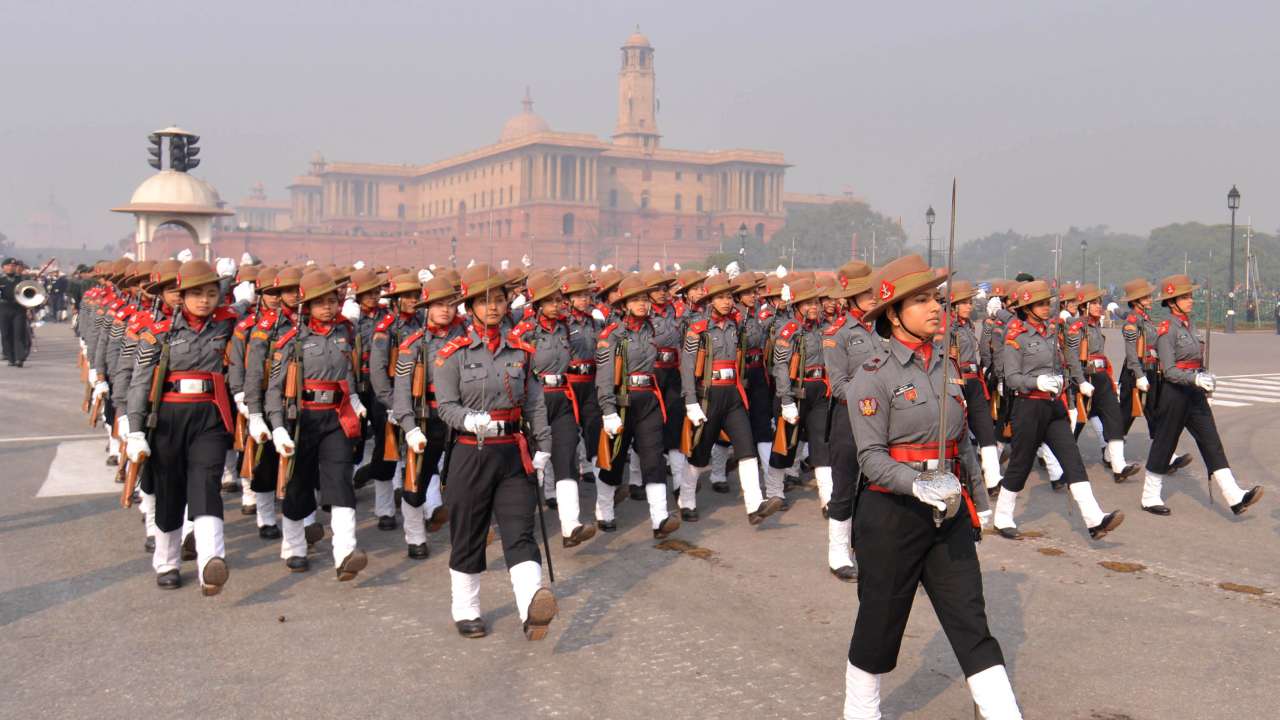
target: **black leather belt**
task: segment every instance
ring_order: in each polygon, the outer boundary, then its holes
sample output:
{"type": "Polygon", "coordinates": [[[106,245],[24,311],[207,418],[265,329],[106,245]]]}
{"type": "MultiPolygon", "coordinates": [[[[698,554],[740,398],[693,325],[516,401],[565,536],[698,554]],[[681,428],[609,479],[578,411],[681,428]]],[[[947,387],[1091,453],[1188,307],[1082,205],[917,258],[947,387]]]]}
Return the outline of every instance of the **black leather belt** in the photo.
{"type": "Polygon", "coordinates": [[[654,379],[651,375],[628,375],[628,385],[632,387],[652,387],[654,379]]]}
{"type": "Polygon", "coordinates": [[[565,376],[560,374],[547,374],[539,376],[544,387],[559,387],[569,384],[565,376]]]}
{"type": "Polygon", "coordinates": [[[303,390],[302,395],[303,401],[312,403],[323,404],[336,404],[340,402],[342,398],[342,392],[339,390],[303,390]]]}
{"type": "MultiPolygon", "coordinates": [[[[517,433],[521,430],[519,422],[513,421],[498,421],[498,429],[496,435],[512,435],[517,433]]],[[[476,437],[475,433],[463,431],[459,435],[465,437],[476,437]]],[[[486,433],[486,439],[494,436],[494,434],[486,433]]]]}
{"type": "Polygon", "coordinates": [[[208,380],[185,379],[187,380],[170,381],[163,383],[163,392],[167,393],[190,394],[208,394],[213,392],[213,382],[208,380]]]}

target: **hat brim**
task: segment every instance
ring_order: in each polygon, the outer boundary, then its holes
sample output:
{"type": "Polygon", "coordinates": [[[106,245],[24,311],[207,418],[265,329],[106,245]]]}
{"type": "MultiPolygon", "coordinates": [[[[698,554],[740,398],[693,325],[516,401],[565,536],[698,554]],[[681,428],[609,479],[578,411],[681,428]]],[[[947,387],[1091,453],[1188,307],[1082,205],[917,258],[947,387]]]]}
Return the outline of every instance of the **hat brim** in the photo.
{"type": "Polygon", "coordinates": [[[1160,299],[1161,301],[1173,299],[1183,296],[1192,294],[1196,290],[1200,289],[1201,285],[1193,284],[1184,289],[1180,289],[1171,294],[1161,294],[1160,299]]]}
{"type": "Polygon", "coordinates": [[[1077,302],[1086,304],[1095,300],[1099,300],[1103,297],[1105,293],[1101,291],[1100,291],[1086,295],[1077,299],[1077,302]]]}
{"type": "Polygon", "coordinates": [[[386,287],[389,283],[389,281],[380,277],[374,284],[369,287],[363,288],[352,288],[352,291],[357,295],[359,295],[386,287]]]}
{"type": "MultiPolygon", "coordinates": [[[[946,281],[949,272],[944,269],[931,269],[932,276],[905,287],[896,288],[895,292],[896,298],[888,302],[882,302],[866,312],[863,317],[864,322],[870,322],[884,313],[889,307],[897,304],[909,297],[920,292],[936,288],[946,281]]],[[[918,275],[924,276],[923,272],[918,275]]]]}
{"type": "Polygon", "coordinates": [[[1052,300],[1052,291],[1046,291],[1043,293],[1037,293],[1025,301],[1016,302],[1011,304],[1011,308],[1015,309],[1028,307],[1037,303],[1052,300]]]}
{"type": "Polygon", "coordinates": [[[310,289],[302,293],[299,302],[304,303],[310,302],[338,290],[338,284],[334,281],[330,280],[329,282],[317,288],[310,289]]]}
{"type": "Polygon", "coordinates": [[[414,309],[421,309],[426,308],[432,304],[439,302],[449,305],[455,305],[462,301],[461,295],[456,293],[446,296],[442,296],[438,298],[432,298],[425,300],[420,300],[414,304],[414,309]]]}
{"type": "Polygon", "coordinates": [[[487,279],[471,285],[467,286],[461,294],[461,301],[468,301],[494,290],[501,290],[505,288],[507,283],[500,275],[494,274],[487,279]]]}
{"type": "Polygon", "coordinates": [[[613,304],[620,304],[632,298],[642,295],[647,295],[648,292],[653,289],[653,286],[646,285],[642,287],[634,289],[625,293],[621,293],[618,298],[614,300],[613,304]]]}
{"type": "Polygon", "coordinates": [[[1150,297],[1156,294],[1156,288],[1148,284],[1143,290],[1138,292],[1127,294],[1123,297],[1123,302],[1133,302],[1145,297],[1150,297]]]}
{"type": "Polygon", "coordinates": [[[846,287],[838,289],[829,295],[829,297],[840,299],[846,299],[854,297],[859,294],[869,291],[871,286],[871,276],[867,275],[856,279],[849,279],[846,287]]]}

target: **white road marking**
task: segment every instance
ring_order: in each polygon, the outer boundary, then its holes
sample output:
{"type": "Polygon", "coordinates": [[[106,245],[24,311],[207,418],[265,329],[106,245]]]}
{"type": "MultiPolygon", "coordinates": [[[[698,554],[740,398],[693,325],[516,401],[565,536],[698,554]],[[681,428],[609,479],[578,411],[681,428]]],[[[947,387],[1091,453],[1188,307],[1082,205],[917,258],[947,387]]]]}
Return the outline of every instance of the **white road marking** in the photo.
{"type": "MultiPolygon", "coordinates": [[[[95,438],[105,441],[105,431],[97,433],[88,434],[51,435],[39,436],[31,436],[0,438],[0,443],[9,443],[40,442],[54,440],[64,441],[69,440],[81,440],[95,438]]],[[[105,446],[103,442],[100,447],[105,446]]]]}
{"type": "Polygon", "coordinates": [[[1220,399],[1211,396],[1208,401],[1211,406],[1234,407],[1246,407],[1251,403],[1243,402],[1238,402],[1220,399]]]}
{"type": "Polygon", "coordinates": [[[1280,403],[1280,374],[1263,374],[1227,376],[1218,377],[1217,390],[1210,398],[1210,404],[1224,408],[1233,407],[1244,407],[1259,403],[1273,404],[1280,403]]]}
{"type": "Polygon", "coordinates": [[[106,456],[101,436],[93,436],[97,439],[60,443],[51,462],[46,478],[36,497],[55,497],[77,495],[119,493],[120,486],[114,482],[115,468],[107,467],[104,462],[106,456]]]}

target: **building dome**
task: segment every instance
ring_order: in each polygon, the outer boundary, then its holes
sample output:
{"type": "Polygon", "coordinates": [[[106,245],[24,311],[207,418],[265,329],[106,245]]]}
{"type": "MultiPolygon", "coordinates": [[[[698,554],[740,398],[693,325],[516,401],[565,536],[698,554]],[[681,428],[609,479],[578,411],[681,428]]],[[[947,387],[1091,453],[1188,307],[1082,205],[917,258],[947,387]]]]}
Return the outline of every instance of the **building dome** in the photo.
{"type": "Polygon", "coordinates": [[[550,126],[545,120],[533,112],[533,103],[528,88],[522,102],[523,108],[521,112],[508,119],[504,125],[500,137],[500,142],[506,142],[518,139],[525,136],[550,131],[550,126]]]}
{"type": "Polygon", "coordinates": [[[221,200],[217,191],[209,184],[186,173],[173,170],[164,170],[153,175],[140,184],[132,195],[129,205],[112,210],[119,212],[174,212],[213,215],[224,215],[233,213],[220,208],[221,200]]]}
{"type": "Polygon", "coordinates": [[[647,37],[641,33],[638,24],[635,30],[628,38],[624,46],[625,47],[652,47],[647,37]]]}

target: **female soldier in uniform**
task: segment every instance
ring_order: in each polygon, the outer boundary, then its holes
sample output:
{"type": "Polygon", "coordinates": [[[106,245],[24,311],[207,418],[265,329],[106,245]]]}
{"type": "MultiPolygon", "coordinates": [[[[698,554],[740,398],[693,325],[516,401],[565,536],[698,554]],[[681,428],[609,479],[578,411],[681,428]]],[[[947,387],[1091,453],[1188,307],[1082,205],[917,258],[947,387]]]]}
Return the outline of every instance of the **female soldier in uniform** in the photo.
{"type": "Polygon", "coordinates": [[[157,532],[153,562],[159,587],[169,589],[180,586],[179,568],[184,507],[193,519],[198,576],[204,596],[216,595],[228,579],[223,533],[223,506],[220,492],[222,470],[227,450],[231,447],[232,409],[223,372],[223,358],[237,319],[229,309],[219,307],[219,276],[207,262],[195,260],[184,263],[177,273],[176,286],[182,294],[182,306],[172,317],[150,325],[140,336],[128,398],[129,432],[126,449],[130,462],[138,463],[147,454],[155,490],[157,532]]]}
{"type": "MultiPolygon", "coordinates": [[[[594,357],[595,343],[603,324],[591,314],[592,296],[587,275],[572,270],[561,277],[561,291],[569,300],[569,311],[565,321],[568,328],[572,357],[567,372],[567,376],[577,402],[582,444],[586,460],[594,465],[601,428],[601,415],[596,395],[595,383],[597,370],[594,357]]],[[[595,485],[597,505],[603,501],[612,505],[614,501],[614,491],[599,480],[599,467],[593,467],[592,477],[595,485]]]]}
{"type": "Polygon", "coordinates": [[[1245,491],[1239,487],[1229,466],[1207,397],[1216,387],[1216,378],[1204,368],[1203,347],[1191,317],[1194,300],[1192,293],[1197,288],[1185,274],[1165,277],[1160,283],[1162,304],[1170,310],[1171,318],[1158,325],[1156,344],[1160,370],[1163,376],[1157,413],[1159,419],[1150,448],[1141,503],[1144,511],[1167,517],[1171,512],[1161,498],[1163,479],[1170,471],[1171,458],[1184,428],[1192,434],[1211,477],[1234,514],[1239,515],[1260,499],[1264,491],[1259,485],[1245,491]]]}
{"type": "Polygon", "coordinates": [[[1000,464],[994,424],[989,405],[989,392],[982,378],[979,342],[972,322],[973,298],[978,290],[969,280],[957,280],[948,284],[955,342],[953,348],[963,381],[967,408],[968,426],[979,446],[980,462],[986,487],[990,490],[997,487],[1001,479],[1000,464]]]}
{"type": "Polygon", "coordinates": [[[267,417],[272,426],[272,441],[279,456],[292,459],[292,469],[285,481],[282,509],[284,527],[281,554],[291,572],[309,570],[305,523],[317,508],[317,489],[322,503],[330,507],[333,554],[338,581],[350,581],[368,564],[365,552],[356,547],[355,497],[353,483],[353,447],[366,411],[354,389],[353,347],[355,330],[351,323],[340,316],[341,301],[332,274],[322,270],[310,270],[299,281],[301,321],[272,345],[271,374],[265,400],[267,417]]]}
{"type": "Polygon", "coordinates": [[[822,348],[822,333],[825,327],[821,295],[824,291],[812,280],[803,277],[790,286],[794,318],[782,323],[775,340],[773,356],[770,360],[776,395],[779,401],[779,422],[798,427],[797,442],[788,444],[787,453],[779,453],[776,448],[770,455],[770,469],[765,483],[767,496],[782,498],[784,494],[783,472],[796,461],[801,439],[807,442],[809,462],[813,465],[821,505],[825,510],[832,493],[832,475],[828,450],[827,429],[830,389],[822,348]]]}
{"type": "Polygon", "coordinates": [[[865,485],[856,510],[856,551],[860,575],[858,612],[848,654],[844,715],[846,719],[880,718],[880,676],[894,669],[917,587],[923,585],[960,664],[981,718],[1006,720],[1021,717],[1004,666],[1001,648],[988,629],[980,568],[975,545],[980,521],[969,500],[971,483],[960,484],[958,447],[965,423],[962,387],[955,375],[944,386],[944,350],[934,339],[941,325],[941,309],[934,290],[945,278],[945,273],[936,273],[918,256],[912,254],[889,263],[873,276],[872,286],[881,303],[863,315],[889,343],[858,369],[844,391],[865,485]],[[939,430],[940,403],[948,403],[945,436],[939,430]],[[939,436],[945,437],[946,467],[940,467],[939,436]]]}
{"type": "MultiPolygon", "coordinates": [[[[384,295],[391,304],[391,308],[374,329],[371,340],[369,375],[375,398],[384,407],[391,407],[393,403],[392,381],[395,371],[395,362],[391,357],[402,341],[422,326],[421,315],[417,308],[422,287],[416,272],[408,272],[389,279],[384,295]]],[[[375,513],[378,517],[378,530],[395,530],[396,490],[403,480],[395,475],[395,466],[387,463],[382,476],[374,474],[375,500],[375,513]]],[[[374,427],[374,432],[385,432],[385,426],[379,425],[374,427]]]]}
{"type": "MultiPolygon", "coordinates": [[[[1125,346],[1125,361],[1119,382],[1120,404],[1131,411],[1124,413],[1123,432],[1127,435],[1136,416],[1129,406],[1136,391],[1142,396],[1139,414],[1145,416],[1149,436],[1153,439],[1158,421],[1156,410],[1157,386],[1161,379],[1159,369],[1157,325],[1149,316],[1153,296],[1158,291],[1144,278],[1136,278],[1123,285],[1123,300],[1129,307],[1122,329],[1125,346]]],[[[1168,473],[1172,473],[1192,463],[1191,454],[1173,455],[1168,473]]]]}
{"type": "Polygon", "coordinates": [[[501,330],[508,317],[503,275],[480,263],[464,271],[460,288],[471,318],[466,334],[446,343],[433,360],[436,395],[440,417],[459,434],[450,456],[445,500],[449,513],[452,614],[457,631],[465,637],[483,637],[487,631],[480,612],[479,594],[481,573],[486,569],[485,546],[491,521],[496,519],[518,611],[528,640],[542,640],[557,610],[555,596],[541,584],[541,557],[533,534],[537,500],[535,472],[549,464],[551,444],[542,388],[528,366],[536,349],[501,330]],[[531,460],[521,422],[527,423],[537,450],[531,460]]]}

